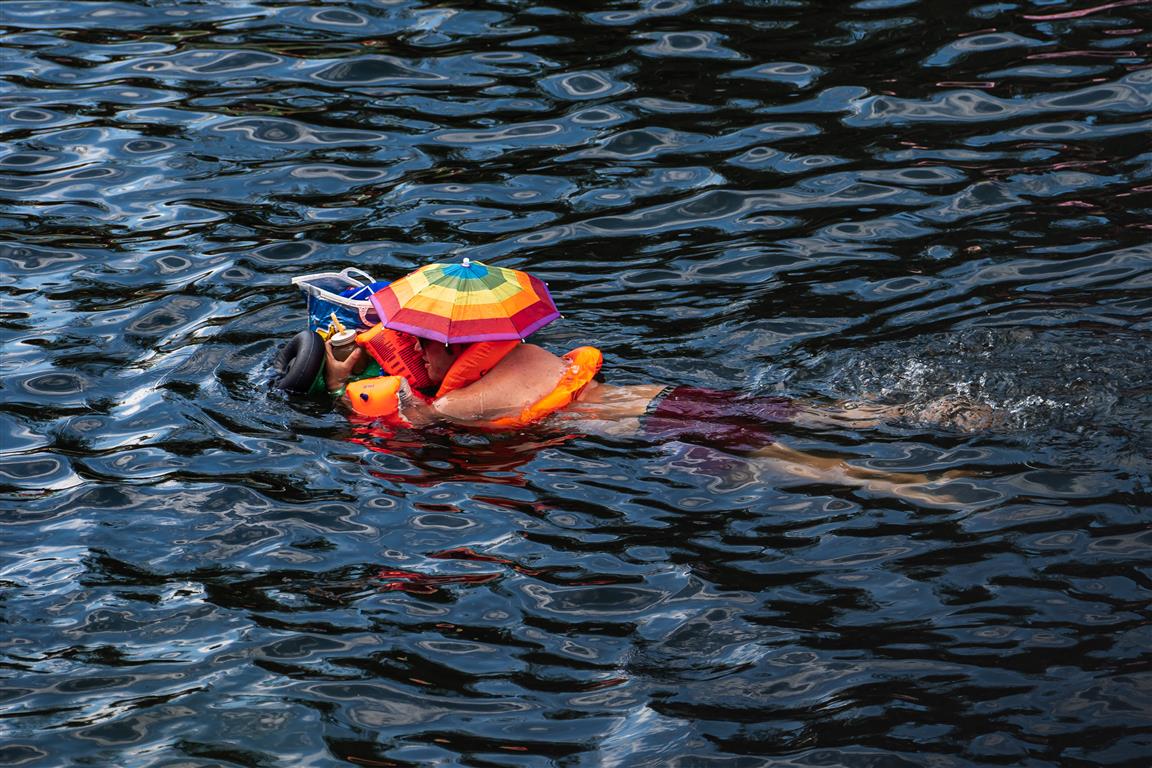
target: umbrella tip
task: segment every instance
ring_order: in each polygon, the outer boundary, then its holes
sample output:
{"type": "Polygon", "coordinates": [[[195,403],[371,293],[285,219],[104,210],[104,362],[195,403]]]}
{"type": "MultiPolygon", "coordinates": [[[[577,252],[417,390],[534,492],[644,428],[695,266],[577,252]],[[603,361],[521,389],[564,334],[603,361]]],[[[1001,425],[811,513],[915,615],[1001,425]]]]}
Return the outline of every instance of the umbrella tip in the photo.
{"type": "Polygon", "coordinates": [[[462,260],[462,267],[467,268],[469,268],[471,263],[469,258],[465,256],[462,260]]]}

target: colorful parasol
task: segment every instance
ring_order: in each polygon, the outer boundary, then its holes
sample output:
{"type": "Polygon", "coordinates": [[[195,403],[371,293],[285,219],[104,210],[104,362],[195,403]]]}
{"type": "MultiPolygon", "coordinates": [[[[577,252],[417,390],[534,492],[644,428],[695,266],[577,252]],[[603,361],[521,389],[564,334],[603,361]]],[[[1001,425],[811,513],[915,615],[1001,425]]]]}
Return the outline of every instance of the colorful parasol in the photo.
{"type": "Polygon", "coordinates": [[[522,339],[558,317],[559,313],[542,281],[522,271],[491,266],[464,258],[460,264],[433,264],[422,267],[376,292],[371,299],[385,327],[441,342],[452,343],[522,339]]]}

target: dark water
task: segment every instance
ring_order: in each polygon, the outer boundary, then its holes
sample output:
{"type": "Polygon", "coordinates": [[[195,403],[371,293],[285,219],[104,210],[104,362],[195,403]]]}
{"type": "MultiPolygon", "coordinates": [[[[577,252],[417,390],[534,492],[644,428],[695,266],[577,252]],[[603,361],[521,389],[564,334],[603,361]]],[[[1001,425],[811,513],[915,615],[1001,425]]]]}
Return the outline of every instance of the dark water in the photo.
{"type": "Polygon", "coordinates": [[[0,614],[0,764],[27,766],[825,766],[1146,765],[1152,750],[1150,467],[1152,456],[1152,6],[1145,2],[658,2],[608,4],[9,0],[0,6],[3,221],[0,614]],[[969,434],[928,426],[783,431],[786,444],[885,470],[969,475],[932,486],[927,499],[797,477],[761,461],[704,459],[690,446],[545,428],[517,435],[359,433],[321,401],[290,401],[267,390],[269,358],[304,322],[293,276],[357,265],[382,278],[460,255],[531,270],[548,281],[566,316],[533,338],[556,351],[591,342],[604,349],[611,383],[662,381],[813,398],[876,398],[914,405],[957,394],[995,404],[1007,421],[996,433],[969,434]]]}

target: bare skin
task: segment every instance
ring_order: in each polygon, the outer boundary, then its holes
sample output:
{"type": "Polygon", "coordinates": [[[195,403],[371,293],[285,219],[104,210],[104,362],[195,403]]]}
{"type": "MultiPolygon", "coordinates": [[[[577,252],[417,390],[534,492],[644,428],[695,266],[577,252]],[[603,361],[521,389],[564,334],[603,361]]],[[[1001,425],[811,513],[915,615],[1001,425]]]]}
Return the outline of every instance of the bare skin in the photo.
{"type": "MultiPolygon", "coordinates": [[[[464,425],[481,424],[517,414],[549,393],[569,366],[563,359],[536,345],[521,343],[479,380],[465,387],[449,393],[427,404],[418,398],[402,399],[402,413],[414,424],[445,420],[464,425]]],[[[460,351],[452,347],[434,343],[424,343],[423,350],[430,377],[434,382],[440,382],[460,351]]]]}
{"type": "Polygon", "coordinates": [[[331,393],[339,391],[352,375],[362,372],[368,363],[368,358],[363,349],[357,346],[344,360],[340,360],[334,356],[331,343],[325,343],[325,360],[324,371],[326,388],[331,393]]]}
{"type": "MultiPolygon", "coordinates": [[[[413,393],[405,382],[399,392],[401,416],[419,428],[442,421],[476,428],[503,417],[515,415],[550,392],[568,365],[562,358],[534,344],[520,344],[477,382],[429,402],[413,393]]],[[[923,487],[954,477],[950,472],[934,478],[924,474],[880,471],[857,466],[842,457],[816,455],[775,442],[752,453],[754,458],[770,461],[785,474],[799,479],[858,487],[931,504],[947,504],[955,501],[951,496],[923,487]]],[[[666,386],[659,384],[616,386],[592,381],[574,402],[555,417],[580,424],[580,428],[600,434],[629,435],[641,432],[641,417],[666,386]]],[[[823,406],[799,403],[791,420],[794,425],[817,430],[867,429],[898,419],[898,409],[877,404],[834,404],[823,406]]],[[[431,381],[440,382],[463,347],[422,340],[421,350],[431,381]]],[[[337,360],[326,345],[326,382],[330,391],[337,391],[355,371],[363,370],[368,359],[359,348],[343,361],[337,360]]]]}
{"type": "MultiPolygon", "coordinates": [[[[854,465],[842,457],[820,455],[802,451],[778,442],[774,442],[755,451],[751,456],[770,461],[786,475],[804,480],[859,487],[929,504],[948,504],[956,501],[946,494],[922,487],[962,476],[955,472],[945,472],[935,479],[925,474],[879,471],[854,465]]],[[[629,435],[641,432],[640,419],[653,399],[665,389],[665,385],[612,386],[593,382],[578,401],[566,409],[562,416],[579,422],[588,429],[603,434],[629,435]]],[[[874,428],[897,420],[901,415],[896,407],[871,403],[814,405],[798,402],[790,421],[793,425],[815,430],[849,430],[874,428]]]]}

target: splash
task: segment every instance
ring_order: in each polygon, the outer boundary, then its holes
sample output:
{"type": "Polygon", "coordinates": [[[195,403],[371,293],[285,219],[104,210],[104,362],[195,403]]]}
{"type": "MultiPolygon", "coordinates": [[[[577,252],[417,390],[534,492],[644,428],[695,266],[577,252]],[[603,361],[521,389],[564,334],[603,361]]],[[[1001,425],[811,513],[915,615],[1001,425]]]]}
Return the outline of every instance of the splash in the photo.
{"type": "Polygon", "coordinates": [[[880,343],[871,347],[826,356],[809,372],[820,388],[841,399],[868,399],[901,404],[911,413],[948,398],[989,406],[997,412],[996,430],[1028,435],[1038,439],[1090,435],[1118,437],[1130,449],[1147,453],[1152,442],[1152,421],[1145,406],[1152,394],[1152,350],[1145,335],[1104,327],[1033,330],[990,328],[880,343]]]}

